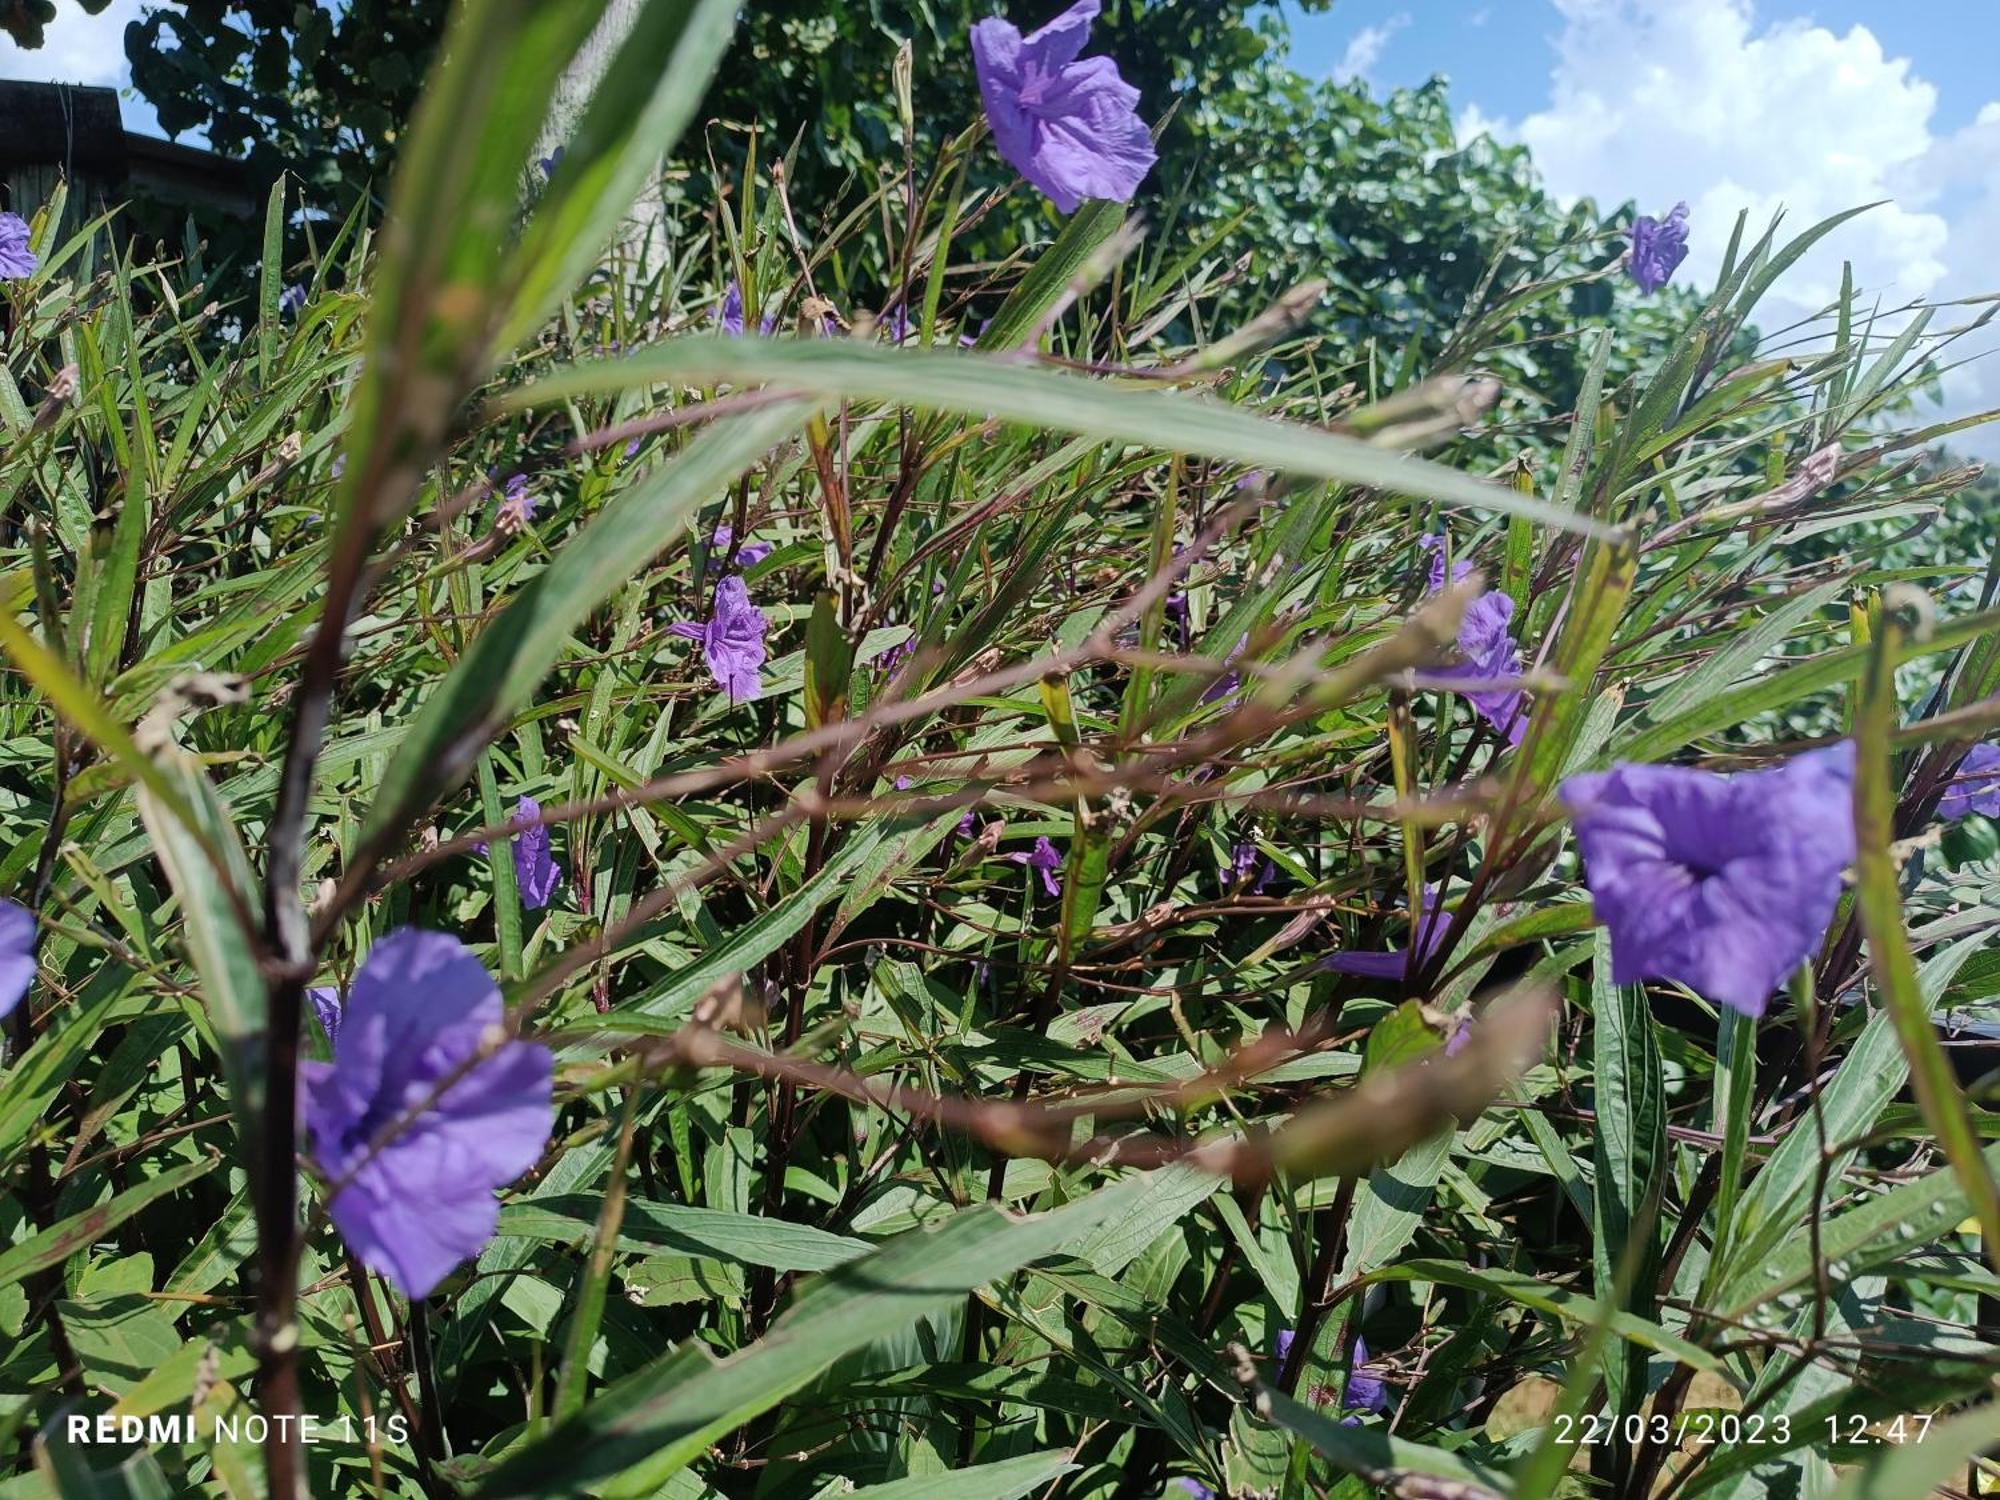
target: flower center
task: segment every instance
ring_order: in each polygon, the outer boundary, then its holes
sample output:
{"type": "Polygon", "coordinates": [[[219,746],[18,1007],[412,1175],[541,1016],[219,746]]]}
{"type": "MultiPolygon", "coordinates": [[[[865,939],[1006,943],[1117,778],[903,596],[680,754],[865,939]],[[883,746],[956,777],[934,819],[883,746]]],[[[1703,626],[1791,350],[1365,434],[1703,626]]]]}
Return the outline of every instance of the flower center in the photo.
{"type": "Polygon", "coordinates": [[[1041,113],[1048,94],[1059,77],[1058,73],[1031,62],[1024,69],[1023,80],[1018,96],[1020,105],[1025,109],[1041,113]]]}

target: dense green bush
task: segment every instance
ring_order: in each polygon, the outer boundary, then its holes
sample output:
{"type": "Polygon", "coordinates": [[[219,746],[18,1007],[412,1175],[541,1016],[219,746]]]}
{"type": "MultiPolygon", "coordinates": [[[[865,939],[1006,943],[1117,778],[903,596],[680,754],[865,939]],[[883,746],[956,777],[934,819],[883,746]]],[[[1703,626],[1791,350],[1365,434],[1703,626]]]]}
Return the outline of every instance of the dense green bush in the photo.
{"type": "MultiPolygon", "coordinates": [[[[1817,357],[1759,359],[1751,313],[1808,240],[1745,229],[1719,288],[1618,323],[1616,246],[1586,226],[1556,267],[1480,248],[1458,333],[1386,362],[1397,314],[1351,278],[1332,329],[1234,314],[1211,247],[1124,234],[1123,210],[1096,202],[998,266],[962,251],[991,162],[963,97],[912,182],[784,206],[760,157],[650,271],[605,251],[651,164],[688,122],[728,39],[731,3],[654,4],[547,187],[520,213],[522,164],[591,8],[476,0],[411,132],[383,228],[358,214],[286,283],[279,198],[253,302],[197,307],[161,268],[37,225],[38,271],[7,284],[0,473],[0,887],[38,914],[37,975],[0,1074],[0,1421],[24,1464],[0,1495],[283,1493],[302,1455],[320,1494],[699,1495],[1285,1495],[1824,1494],[1851,1463],[1885,1496],[1955,1481],[1995,1435],[1981,1246],[2000,1234],[1987,1111],[1957,1084],[1936,1028],[2000,988],[1982,824],[1935,819],[1963,751],[2000,719],[2000,627],[1981,555],[1917,566],[1882,552],[1879,529],[1964,487],[1886,425],[1926,350],[1856,337],[1844,309],[1817,357]],[[450,935],[501,983],[508,1008],[479,1057],[553,1056],[554,1128],[480,1255],[413,1302],[327,1210],[340,1170],[292,1104],[329,1055],[307,988],[346,990],[403,927],[450,935]],[[1671,983],[1616,985],[1557,788],[1618,760],[1741,769],[1853,736],[1856,875],[1822,947],[1760,1023],[1671,983]],[[1509,600],[1535,707],[1516,746],[1436,679],[1481,588],[1509,600]],[[733,577],[769,625],[756,698],[723,694],[684,625],[710,620],[733,577]],[[1451,917],[1401,975],[1353,976],[1325,960],[1411,947],[1411,908],[1451,917]],[[194,1413],[197,1430],[86,1445],[70,1419],[194,1413]],[[304,1448],[229,1426],[253,1410],[318,1421],[304,1448]],[[1487,426],[1494,401],[1553,419],[1533,444],[1487,426]],[[1480,576],[1431,590],[1426,535],[1480,576]],[[748,333],[718,329],[733,279],[748,333]]],[[[1396,213],[1469,224],[1495,154],[1396,213]]]]}

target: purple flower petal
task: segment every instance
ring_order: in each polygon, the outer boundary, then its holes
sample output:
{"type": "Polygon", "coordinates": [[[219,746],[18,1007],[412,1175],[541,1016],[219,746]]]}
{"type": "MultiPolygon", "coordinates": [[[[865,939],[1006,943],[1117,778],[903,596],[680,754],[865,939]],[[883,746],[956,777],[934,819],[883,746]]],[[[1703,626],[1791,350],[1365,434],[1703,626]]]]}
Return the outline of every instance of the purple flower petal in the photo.
{"type": "MultiPolygon", "coordinates": [[[[1357,976],[1399,982],[1411,974],[1410,948],[1406,946],[1389,952],[1360,952],[1346,950],[1330,954],[1321,960],[1321,966],[1330,970],[1357,976]]],[[[1440,908],[1438,886],[1425,885],[1420,923],[1422,928],[1415,944],[1418,964],[1426,963],[1442,944],[1450,924],[1450,915],[1440,908]]]]}
{"type": "Polygon", "coordinates": [[[305,994],[320,1027],[330,1044],[337,1044],[343,1008],[343,1003],[338,989],[330,986],[308,988],[305,994]]]}
{"type": "Polygon", "coordinates": [[[290,284],[283,289],[278,304],[281,315],[295,317],[303,310],[307,302],[307,292],[304,286],[299,284],[290,284]]]}
{"type": "Polygon", "coordinates": [[[517,888],[524,908],[534,910],[546,907],[562,878],[562,870],[552,857],[550,828],[538,822],[542,806],[534,799],[523,796],[517,805],[514,820],[523,830],[512,841],[517,888]]]}
{"type": "Polygon", "coordinates": [[[1957,821],[1974,812],[1989,817],[2000,817],[2000,746],[1982,743],[1973,746],[1965,755],[1938,804],[1938,816],[1948,821],[1957,821]]]}
{"type": "Polygon", "coordinates": [[[1271,863],[1263,856],[1255,843],[1244,841],[1233,844],[1229,863],[1222,866],[1220,872],[1222,886],[1225,894],[1244,887],[1254,893],[1260,893],[1268,887],[1275,873],[1271,863]]]}
{"type": "Polygon", "coordinates": [[[542,1045],[512,1039],[448,1084],[505,1017],[499,987],[470,951],[451,936],[405,928],[380,940],[355,978],[330,1063],[303,1067],[305,1115],[317,1164],[340,1187],[329,1208],[334,1223],[354,1253],[413,1300],[426,1296],[457,1264],[481,1252],[498,1223],[494,1192],[535,1165],[553,1124],[551,1055],[542,1045]],[[441,1094],[384,1147],[370,1155],[374,1139],[443,1086],[441,1094]]]}
{"type": "MultiPolygon", "coordinates": [[[[1449,544],[1448,536],[1441,534],[1426,534],[1420,538],[1420,544],[1430,555],[1427,578],[1427,592],[1434,595],[1445,587],[1446,555],[1449,544]]],[[[1457,584],[1473,571],[1474,564],[1469,560],[1459,560],[1451,564],[1451,582],[1457,584]]]]}
{"type": "Polygon", "coordinates": [[[1059,898],[1063,889],[1057,872],[1065,865],[1063,856],[1046,836],[1039,836],[1030,852],[1017,851],[1002,856],[1007,860],[1025,865],[1039,872],[1042,884],[1049,897],[1059,898]]]}
{"type": "Polygon", "coordinates": [[[1323,968],[1360,977],[1399,981],[1409,973],[1409,952],[1406,948],[1384,952],[1340,951],[1327,956],[1322,961],[1323,968]]]}
{"type": "Polygon", "coordinates": [[[11,1014],[28,993],[36,973],[36,920],[32,912],[13,900],[0,898],[0,1018],[11,1014]]]}
{"type": "Polygon", "coordinates": [[[16,213],[0,213],[0,279],[24,279],[32,275],[39,267],[39,259],[31,248],[31,233],[28,223],[16,213]]]}
{"type": "Polygon", "coordinates": [[[1128,203],[1156,160],[1149,130],[1138,114],[1139,92],[1122,81],[1111,58],[1077,61],[1100,9],[1099,0],[1079,0],[1045,26],[1026,36],[1003,18],[987,18],[971,28],[972,51],[987,118],[1002,156],[1066,215],[1090,197],[1128,203]]]}
{"type": "Polygon", "coordinates": [[[1349,1374],[1342,1396],[1342,1408],[1380,1413],[1387,1411],[1390,1402],[1388,1387],[1381,1377],[1368,1369],[1369,1354],[1365,1341],[1357,1335],[1349,1374]]]}
{"type": "Polygon", "coordinates": [[[1748,1016],[1761,1016],[1771,995],[1819,946],[1839,901],[1842,872],[1855,855],[1851,801],[1855,748],[1846,742],[1798,757],[1778,769],[1727,777],[1679,766],[1628,765],[1569,778],[1558,791],[1573,821],[1598,917],[1610,928],[1614,983],[1631,984],[1650,979],[1677,981],[1748,1016]]]}
{"type": "MultiPolygon", "coordinates": [[[[1233,670],[1217,678],[1203,693],[1199,701],[1205,705],[1227,698],[1239,690],[1241,683],[1241,670],[1233,670]]],[[[1247,649],[1248,637],[1247,631],[1225,657],[1225,663],[1236,662],[1247,649]]]]}
{"type": "Polygon", "coordinates": [[[1450,1057],[1458,1055],[1470,1041],[1472,1030],[1472,1022],[1469,1016],[1461,1014],[1450,1018],[1447,1023],[1449,1031],[1443,1050],[1445,1056],[1450,1057]]]}
{"type": "Polygon", "coordinates": [[[705,659],[714,680],[735,703],[756,700],[761,694],[760,671],[768,653],[765,643],[767,620],[751,602],[742,576],[733,574],[723,578],[717,588],[713,616],[705,625],[681,622],[669,627],[670,633],[702,642],[705,659]]]}
{"type": "MultiPolygon", "coordinates": [[[[775,549],[774,544],[746,540],[736,554],[738,565],[745,568],[753,566],[770,556],[775,549]]],[[[717,527],[709,546],[709,557],[720,564],[728,559],[734,542],[733,528],[725,524],[717,527]]]]}
{"type": "Polygon", "coordinates": [[[1631,248],[1627,263],[1629,275],[1645,294],[1653,294],[1665,286],[1686,257],[1689,207],[1682,201],[1662,219],[1641,215],[1634,223],[1631,248]]]}
{"type": "Polygon", "coordinates": [[[726,290],[717,317],[718,327],[725,336],[741,337],[745,330],[745,309],[743,295],[739,284],[733,280],[726,290]]]}
{"type": "MultiPolygon", "coordinates": [[[[1456,644],[1463,661],[1440,673],[1416,673],[1418,683],[1475,679],[1498,681],[1519,678],[1524,668],[1521,652],[1511,633],[1514,600],[1504,592],[1490,590],[1471,602],[1462,618],[1456,644]]],[[[1526,693],[1517,688],[1486,690],[1460,688],[1475,710],[1505,736],[1510,746],[1518,745],[1526,733],[1529,703],[1526,693]]],[[[1433,577],[1442,577],[1434,558],[1433,577]]]]}

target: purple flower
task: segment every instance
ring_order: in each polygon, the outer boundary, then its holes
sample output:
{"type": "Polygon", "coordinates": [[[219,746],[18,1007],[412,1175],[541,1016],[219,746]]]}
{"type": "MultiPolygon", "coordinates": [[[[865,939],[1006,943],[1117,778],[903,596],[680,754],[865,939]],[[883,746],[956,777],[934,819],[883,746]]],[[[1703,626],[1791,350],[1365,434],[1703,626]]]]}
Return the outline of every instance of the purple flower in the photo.
{"type": "Polygon", "coordinates": [[[1644,294],[1652,294],[1664,287],[1687,256],[1688,205],[1682,201],[1662,219],[1641,215],[1634,223],[1627,271],[1644,294]]]}
{"type": "Polygon", "coordinates": [[[1965,755],[1938,805],[1938,816],[1949,821],[1956,821],[1974,812],[1990,817],[2000,817],[2000,747],[1982,743],[1973,746],[1965,755]]]}
{"type": "Polygon", "coordinates": [[[1026,37],[1003,18],[991,17],[973,26],[971,38],[976,70],[989,123],[1002,156],[1066,215],[1090,198],[1129,202],[1156,159],[1149,131],[1136,112],[1140,93],[1122,81],[1112,58],[1077,61],[1100,9],[1099,0],[1079,0],[1047,25],[1026,37]]]}
{"type": "Polygon", "coordinates": [[[733,574],[722,579],[716,590],[713,616],[705,625],[681,621],[669,627],[672,634],[702,643],[707,665],[717,685],[727,692],[732,702],[755,701],[761,694],[759,671],[766,658],[766,618],[751,602],[742,576],[733,574]]]}
{"type": "Polygon", "coordinates": [[[1449,915],[1439,907],[1437,886],[1426,885],[1414,943],[1415,957],[1413,962],[1411,946],[1386,952],[1337,951],[1321,960],[1322,966],[1333,971],[1362,977],[1399,982],[1429,962],[1443,941],[1449,926],[1449,915]]]}
{"type": "MultiPolygon", "coordinates": [[[[1489,591],[1468,605],[1456,639],[1464,660],[1459,675],[1492,680],[1518,678],[1523,668],[1522,656],[1510,630],[1514,604],[1510,595],[1500,591],[1489,591]]],[[[1505,737],[1510,746],[1520,744],[1527,726],[1527,695],[1517,688],[1467,692],[1466,697],[1473,707],[1505,737]]]]}
{"type": "Polygon", "coordinates": [[[1463,1013],[1450,1017],[1447,1021],[1449,1032],[1442,1052],[1447,1057],[1457,1056],[1469,1044],[1472,1030],[1472,1019],[1463,1013]]]}
{"type": "Polygon", "coordinates": [[[628,441],[623,451],[623,456],[627,461],[636,457],[641,450],[644,438],[636,436],[628,441]]]}
{"type": "Polygon", "coordinates": [[[530,490],[527,475],[518,472],[509,476],[504,483],[502,501],[495,515],[494,527],[506,534],[512,534],[521,530],[533,519],[538,501],[530,490]]]}
{"type": "Polygon", "coordinates": [[[1295,1338],[1295,1330],[1290,1328],[1278,1330],[1274,1343],[1276,1357],[1281,1362],[1288,1358],[1295,1338]]]}
{"type": "Polygon", "coordinates": [[[337,1043],[343,1008],[343,1003],[339,990],[331,986],[308,987],[305,995],[320,1026],[330,1045],[337,1043]]]}
{"type": "Polygon", "coordinates": [[[1842,872],[1856,854],[1851,802],[1855,752],[1851,741],[1799,756],[1779,768],[1731,777],[1675,766],[1631,765],[1570,777],[1558,791],[1571,815],[1598,917],[1610,929],[1614,983],[1631,984],[1650,979],[1677,981],[1750,1017],[1762,1016],[1771,993],[1818,948],[1839,901],[1842,872]]]}
{"type": "Polygon", "coordinates": [[[1056,873],[1063,867],[1063,857],[1046,836],[1037,837],[1032,852],[1015,851],[1002,856],[1007,860],[1027,866],[1039,872],[1044,889],[1051,898],[1060,897],[1062,889],[1061,882],[1056,873]]]}
{"type": "MultiPolygon", "coordinates": [[[[755,565],[771,555],[775,548],[773,543],[746,541],[737,553],[738,565],[746,568],[755,565]]],[[[710,557],[719,561],[727,559],[734,542],[733,530],[727,523],[717,526],[709,547],[710,557]]]]}
{"type": "Polygon", "coordinates": [[[561,166],[566,153],[564,145],[556,145],[550,155],[538,159],[538,167],[546,181],[552,178],[556,170],[561,166]]]}
{"type": "MultiPolygon", "coordinates": [[[[1434,595],[1445,587],[1446,554],[1448,547],[1448,536],[1441,534],[1426,534],[1420,538],[1420,545],[1431,554],[1428,567],[1427,592],[1434,595]]],[[[1460,560],[1451,564],[1451,582],[1455,584],[1463,580],[1473,569],[1471,560],[1460,560]]]]}
{"type": "Polygon", "coordinates": [[[305,287],[299,284],[290,284],[283,289],[278,302],[278,307],[281,315],[295,317],[303,310],[307,301],[307,293],[305,287]]]}
{"type": "Polygon", "coordinates": [[[517,887],[524,907],[533,911],[546,907],[562,878],[562,869],[552,858],[550,828],[539,821],[542,809],[535,799],[523,795],[518,802],[513,821],[522,831],[511,841],[517,887]]]}
{"type": "Polygon", "coordinates": [[[1221,883],[1225,893],[1246,887],[1252,892],[1262,892],[1270,884],[1275,872],[1269,861],[1264,858],[1254,842],[1242,841],[1232,845],[1230,862],[1220,867],[1221,883]]]}
{"type": "Polygon", "coordinates": [[[745,330],[745,306],[740,284],[732,280],[726,290],[717,317],[718,327],[725,336],[741,337],[745,330]]]}
{"type": "Polygon", "coordinates": [[[970,839],[976,837],[978,830],[977,813],[972,809],[967,809],[956,827],[956,831],[959,836],[970,839]]]}
{"type": "Polygon", "coordinates": [[[0,1018],[11,1014],[27,994],[36,973],[36,918],[27,908],[12,900],[0,898],[0,1018]]]}
{"type": "Polygon", "coordinates": [[[1185,1475],[1175,1478],[1174,1484],[1195,1500],[1217,1500],[1214,1490],[1199,1480],[1185,1475]]]}
{"type": "Polygon", "coordinates": [[[878,671],[887,676],[891,676],[914,655],[918,642],[917,637],[914,633],[904,640],[883,648],[866,660],[878,671]]]}
{"type": "Polygon", "coordinates": [[[0,213],[0,279],[23,279],[32,275],[41,263],[30,247],[30,230],[26,220],[11,212],[0,213]]]}
{"type": "Polygon", "coordinates": [[[505,1018],[499,987],[473,954],[452,936],[403,928],[378,941],[356,977],[341,1020],[332,1063],[301,1063],[305,1115],[315,1161],[337,1189],[330,1204],[331,1219],[352,1251],[414,1301],[428,1295],[458,1263],[477,1255],[495,1233],[498,1213],[494,1192],[536,1164],[553,1124],[551,1054],[538,1043],[491,1039],[505,1018]],[[491,1054],[469,1067],[485,1045],[491,1054]],[[378,1137],[400,1125],[376,1150],[378,1137]]]}
{"type": "Polygon", "coordinates": [[[1357,1335],[1350,1373],[1342,1395],[1342,1404],[1345,1408],[1376,1413],[1386,1412],[1389,1405],[1389,1393],[1386,1385],[1379,1375],[1370,1372],[1365,1368],[1369,1359],[1368,1350],[1364,1340],[1357,1335]]]}

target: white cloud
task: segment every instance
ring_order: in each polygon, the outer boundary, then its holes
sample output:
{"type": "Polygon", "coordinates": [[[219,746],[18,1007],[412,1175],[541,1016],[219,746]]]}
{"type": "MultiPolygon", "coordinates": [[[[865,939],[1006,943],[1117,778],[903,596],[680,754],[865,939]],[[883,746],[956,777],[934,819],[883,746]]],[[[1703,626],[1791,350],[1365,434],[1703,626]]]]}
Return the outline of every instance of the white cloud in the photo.
{"type": "Polygon", "coordinates": [[[1369,74],[1395,35],[1411,23],[1411,16],[1405,12],[1390,17],[1380,24],[1364,28],[1351,37],[1341,59],[1331,70],[1334,82],[1344,85],[1369,74]]]}
{"type": "MultiPolygon", "coordinates": [[[[2000,228],[2000,104],[1988,105],[1979,123],[1942,140],[1931,133],[1937,91],[1860,24],[1840,34],[1801,19],[1767,18],[1748,0],[1552,0],[1563,19],[1547,107],[1516,122],[1495,121],[1469,109],[1459,124],[1527,143],[1552,190],[1568,200],[1588,194],[1607,207],[1630,198],[1655,215],[1684,199],[1691,206],[1689,280],[1711,283],[1739,212],[1747,209],[1753,235],[1781,208],[1792,233],[1838,211],[1880,199],[1889,200],[1822,240],[1774,289],[1775,313],[1813,313],[1839,293],[1843,260],[1853,262],[1856,284],[1887,309],[1921,296],[1937,300],[2000,288],[1975,284],[1975,278],[1996,276],[1990,249],[2000,228]]],[[[1953,410],[1972,410],[1978,385],[2000,390],[2000,374],[1977,370],[1954,376],[1948,388],[1953,410]]],[[[1970,441],[1994,449],[2000,433],[1970,441]]]]}
{"type": "Polygon", "coordinates": [[[36,80],[124,87],[129,84],[130,71],[123,42],[126,25],[139,18],[148,5],[158,9],[158,0],[115,0],[95,17],[68,1],[58,6],[56,19],[47,26],[45,44],[40,50],[16,50],[7,70],[14,77],[36,80]]]}

